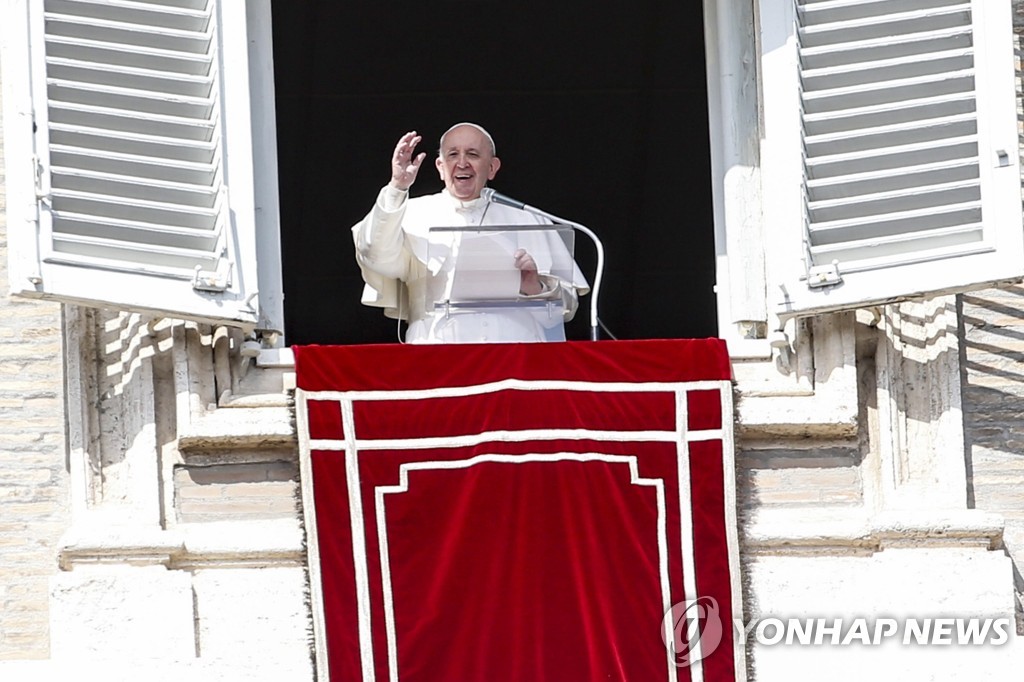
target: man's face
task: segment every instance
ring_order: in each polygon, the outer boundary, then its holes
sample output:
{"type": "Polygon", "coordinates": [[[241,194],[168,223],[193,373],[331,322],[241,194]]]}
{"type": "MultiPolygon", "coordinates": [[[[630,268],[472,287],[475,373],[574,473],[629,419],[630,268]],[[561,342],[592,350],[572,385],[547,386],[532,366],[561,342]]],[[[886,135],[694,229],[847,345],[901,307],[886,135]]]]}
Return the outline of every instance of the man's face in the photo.
{"type": "Polygon", "coordinates": [[[493,179],[500,166],[500,161],[492,152],[491,146],[484,134],[473,127],[463,126],[454,129],[445,136],[436,165],[440,176],[450,194],[459,199],[465,201],[478,198],[487,181],[493,179]]]}

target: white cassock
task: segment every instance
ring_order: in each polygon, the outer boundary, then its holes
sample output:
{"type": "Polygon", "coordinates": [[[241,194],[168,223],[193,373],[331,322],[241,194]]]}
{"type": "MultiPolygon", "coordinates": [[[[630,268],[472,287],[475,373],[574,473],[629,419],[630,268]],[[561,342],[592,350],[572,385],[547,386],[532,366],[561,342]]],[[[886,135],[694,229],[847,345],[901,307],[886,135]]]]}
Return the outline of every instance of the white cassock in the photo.
{"type": "MultiPolygon", "coordinates": [[[[546,306],[476,307],[447,308],[436,304],[457,298],[452,289],[459,284],[454,271],[458,253],[465,237],[454,232],[430,232],[430,228],[484,225],[550,225],[546,219],[518,209],[481,200],[461,201],[446,192],[409,199],[406,192],[386,186],[381,190],[371,212],[352,228],[356,257],[366,284],[362,299],[363,304],[384,308],[386,316],[408,320],[407,343],[539,342],[560,336],[551,332],[573,317],[579,298],[590,288],[555,229],[517,232],[517,245],[533,255],[545,291],[535,296],[519,296],[524,301],[559,301],[562,312],[554,316],[542,314],[546,306]]],[[[514,255],[508,254],[510,266],[514,255]]]]}

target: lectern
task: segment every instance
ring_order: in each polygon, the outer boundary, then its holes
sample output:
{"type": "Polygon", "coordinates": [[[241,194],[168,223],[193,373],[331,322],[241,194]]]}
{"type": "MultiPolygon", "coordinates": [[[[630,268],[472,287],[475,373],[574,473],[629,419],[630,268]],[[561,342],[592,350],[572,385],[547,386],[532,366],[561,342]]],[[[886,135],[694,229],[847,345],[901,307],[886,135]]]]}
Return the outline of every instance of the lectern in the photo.
{"type": "Polygon", "coordinates": [[[565,225],[532,225],[440,226],[429,229],[426,260],[433,277],[428,294],[428,312],[437,320],[436,325],[453,324],[472,324],[471,319],[484,316],[511,327],[536,330],[536,340],[565,341],[564,329],[566,297],[562,294],[572,288],[587,286],[574,260],[574,229],[565,225]],[[515,265],[516,254],[521,251],[528,253],[536,263],[543,290],[538,293],[522,293],[521,272],[515,265]]]}

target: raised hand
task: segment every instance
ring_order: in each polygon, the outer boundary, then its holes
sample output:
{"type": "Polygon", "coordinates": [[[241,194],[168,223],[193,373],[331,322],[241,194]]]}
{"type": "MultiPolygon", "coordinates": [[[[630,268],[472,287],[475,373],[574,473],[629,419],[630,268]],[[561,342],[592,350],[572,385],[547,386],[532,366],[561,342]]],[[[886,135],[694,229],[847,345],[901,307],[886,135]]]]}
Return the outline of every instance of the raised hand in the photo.
{"type": "Polygon", "coordinates": [[[392,175],[390,184],[397,189],[408,190],[415,181],[420,167],[427,154],[423,153],[414,156],[414,151],[417,145],[422,139],[415,131],[410,131],[401,137],[397,144],[392,157],[392,175]]]}

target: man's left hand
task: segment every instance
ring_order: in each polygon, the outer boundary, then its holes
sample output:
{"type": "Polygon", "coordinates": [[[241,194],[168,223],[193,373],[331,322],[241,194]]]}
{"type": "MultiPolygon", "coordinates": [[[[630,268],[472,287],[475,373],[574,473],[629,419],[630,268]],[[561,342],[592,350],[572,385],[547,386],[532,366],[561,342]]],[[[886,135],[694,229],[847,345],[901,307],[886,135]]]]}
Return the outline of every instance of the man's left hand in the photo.
{"type": "Polygon", "coordinates": [[[544,288],[540,280],[536,264],[532,256],[523,249],[518,249],[514,254],[514,264],[516,268],[520,270],[521,278],[521,282],[520,293],[526,295],[536,295],[543,292],[544,288]]]}

